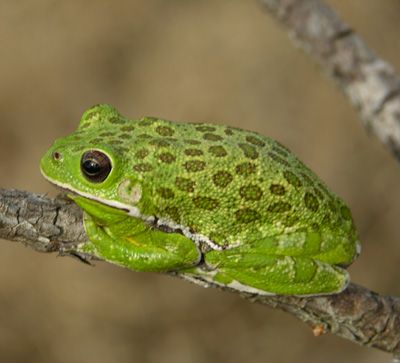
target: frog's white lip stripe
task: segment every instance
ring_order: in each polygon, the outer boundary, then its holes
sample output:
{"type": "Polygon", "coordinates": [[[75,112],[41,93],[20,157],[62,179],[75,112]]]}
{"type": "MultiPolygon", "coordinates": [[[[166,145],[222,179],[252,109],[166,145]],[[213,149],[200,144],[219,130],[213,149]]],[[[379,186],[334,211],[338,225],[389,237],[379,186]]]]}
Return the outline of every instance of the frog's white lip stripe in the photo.
{"type": "Polygon", "coordinates": [[[86,198],[106,205],[127,212],[127,214],[133,217],[139,218],[151,223],[155,221],[155,217],[151,216],[145,216],[141,215],[138,208],[133,206],[127,205],[116,201],[112,201],[96,197],[88,193],[83,192],[72,188],[68,185],[52,179],[47,176],[42,172],[42,175],[49,181],[53,184],[63,189],[71,192],[86,198]]]}
{"type": "Polygon", "coordinates": [[[200,234],[192,233],[189,228],[164,218],[157,219],[153,216],[148,216],[142,215],[137,207],[124,204],[120,202],[103,199],[99,198],[87,193],[72,188],[68,185],[52,179],[45,175],[41,169],[42,175],[53,184],[61,188],[86,198],[126,212],[130,216],[141,219],[149,223],[156,223],[156,226],[166,226],[177,232],[182,234],[193,241],[194,241],[197,246],[201,243],[206,243],[212,250],[222,250],[236,247],[240,244],[236,244],[226,247],[221,246],[213,242],[205,236],[200,234]]]}

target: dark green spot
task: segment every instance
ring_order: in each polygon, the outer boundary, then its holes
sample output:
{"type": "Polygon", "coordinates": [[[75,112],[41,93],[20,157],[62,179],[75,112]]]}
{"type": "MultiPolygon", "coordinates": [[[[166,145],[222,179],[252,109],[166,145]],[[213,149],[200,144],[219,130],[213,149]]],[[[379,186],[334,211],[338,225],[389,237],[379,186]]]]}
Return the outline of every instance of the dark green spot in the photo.
{"type": "Polygon", "coordinates": [[[173,154],[166,152],[164,153],[162,153],[158,156],[160,161],[162,161],[164,163],[169,164],[173,163],[176,159],[176,158],[173,154]]]}
{"type": "Polygon", "coordinates": [[[317,198],[312,193],[308,192],[306,192],[304,196],[304,201],[307,208],[308,209],[314,212],[316,212],[317,211],[319,207],[319,203],[317,198]]]}
{"type": "Polygon", "coordinates": [[[290,166],[289,162],[278,155],[274,153],[270,152],[268,152],[268,156],[276,162],[284,166],[290,166]]]}
{"type": "Polygon", "coordinates": [[[172,190],[168,188],[161,187],[156,190],[159,195],[163,198],[165,199],[169,199],[174,198],[175,195],[174,194],[173,190],[172,190]]]}
{"type": "Polygon", "coordinates": [[[288,170],[285,170],[283,173],[284,178],[285,178],[288,183],[295,187],[299,187],[303,185],[302,184],[299,178],[292,172],[288,170]]]}
{"type": "Polygon", "coordinates": [[[99,136],[106,137],[114,136],[116,134],[113,132],[103,132],[99,134],[99,136]]]}
{"type": "Polygon", "coordinates": [[[216,199],[204,196],[198,196],[193,198],[193,204],[198,208],[206,210],[215,210],[219,205],[219,201],[216,199]]]}
{"type": "Polygon", "coordinates": [[[260,214],[256,211],[252,209],[248,208],[244,208],[236,211],[235,214],[236,220],[241,223],[251,223],[256,221],[260,219],[261,218],[260,214]]]}
{"type": "Polygon", "coordinates": [[[216,128],[211,126],[203,125],[199,126],[198,125],[195,129],[198,131],[203,132],[212,132],[216,130],[216,128]]]}
{"type": "Polygon", "coordinates": [[[121,133],[123,134],[118,135],[118,137],[124,140],[127,140],[132,138],[132,137],[131,135],[126,133],[121,133]]]}
{"type": "Polygon", "coordinates": [[[189,172],[197,172],[201,171],[205,169],[206,164],[204,161],[198,160],[192,160],[185,162],[183,165],[185,169],[189,172]]]}
{"type": "Polygon", "coordinates": [[[261,188],[256,185],[245,185],[240,188],[239,193],[242,198],[246,200],[256,201],[260,200],[263,194],[261,188]]]}
{"type": "Polygon", "coordinates": [[[218,145],[216,146],[210,146],[208,150],[211,154],[217,157],[225,157],[227,154],[227,152],[223,146],[218,145]]]}
{"type": "Polygon", "coordinates": [[[266,143],[260,139],[254,136],[250,135],[246,136],[246,141],[256,146],[263,147],[267,144],[266,143]]]}
{"type": "Polygon", "coordinates": [[[184,142],[191,145],[198,145],[202,143],[198,140],[190,139],[185,139],[184,142]]]}
{"type": "Polygon", "coordinates": [[[224,131],[226,135],[230,135],[229,136],[234,134],[233,130],[230,128],[226,128],[224,131]]]}
{"type": "Polygon", "coordinates": [[[285,194],[285,189],[283,185],[279,184],[271,184],[270,187],[270,192],[275,195],[281,196],[285,194]]]}
{"type": "Polygon", "coordinates": [[[130,132],[134,130],[135,128],[134,126],[130,125],[127,125],[123,126],[119,129],[122,131],[126,132],[130,132]]]}
{"type": "Polygon", "coordinates": [[[212,141],[220,141],[224,139],[219,135],[214,134],[210,133],[206,133],[202,135],[205,140],[212,141]]]}
{"type": "Polygon", "coordinates": [[[259,154],[254,146],[246,143],[240,143],[238,146],[241,148],[246,158],[254,159],[258,158],[259,154]]]}
{"type": "Polygon", "coordinates": [[[282,213],[290,211],[292,207],[288,202],[277,202],[272,204],[267,208],[268,212],[277,213],[282,213]]]}
{"type": "Polygon", "coordinates": [[[170,127],[166,126],[157,126],[155,130],[159,135],[164,136],[171,136],[173,135],[175,131],[170,127]]]}
{"type": "Polygon", "coordinates": [[[149,150],[142,148],[144,149],[139,149],[137,152],[136,150],[135,157],[139,159],[143,159],[150,154],[149,150]]]}
{"type": "Polygon", "coordinates": [[[108,120],[109,122],[109,123],[113,124],[117,124],[121,125],[126,123],[126,120],[119,117],[114,116],[112,117],[108,120]]]}
{"type": "Polygon", "coordinates": [[[195,182],[187,178],[181,177],[176,177],[175,184],[178,189],[182,191],[187,192],[189,193],[194,191],[195,183],[195,182]]]}
{"type": "Polygon", "coordinates": [[[203,155],[203,151],[198,149],[190,148],[189,149],[185,149],[184,152],[187,156],[199,156],[203,155]]]}
{"type": "Polygon", "coordinates": [[[236,167],[236,173],[239,175],[244,176],[248,176],[255,173],[256,171],[256,165],[252,163],[246,162],[244,163],[238,164],[236,167]]]}
{"type": "Polygon", "coordinates": [[[212,176],[212,179],[215,185],[218,187],[224,188],[225,187],[231,183],[233,179],[233,177],[229,172],[222,170],[217,172],[212,176]]]}
{"type": "Polygon", "coordinates": [[[140,172],[148,172],[152,170],[153,170],[153,168],[151,164],[147,163],[137,163],[139,164],[135,164],[133,167],[134,170],[140,172]]]}

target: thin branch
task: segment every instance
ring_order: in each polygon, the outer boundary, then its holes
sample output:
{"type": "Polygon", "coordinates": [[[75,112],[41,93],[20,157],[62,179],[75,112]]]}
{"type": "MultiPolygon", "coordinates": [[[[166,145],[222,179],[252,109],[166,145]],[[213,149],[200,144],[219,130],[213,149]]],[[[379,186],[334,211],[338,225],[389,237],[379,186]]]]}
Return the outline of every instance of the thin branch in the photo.
{"type": "MultiPolygon", "coordinates": [[[[316,334],[329,332],[360,344],[396,354],[400,354],[400,299],[395,297],[381,296],[363,287],[351,284],[346,291],[337,295],[303,298],[291,296],[279,296],[267,297],[254,294],[239,294],[248,300],[281,309],[290,313],[311,326],[316,334]]],[[[39,252],[58,252],[62,254],[66,251],[73,250],[74,246],[87,240],[82,223],[82,212],[75,204],[60,198],[55,199],[22,191],[0,189],[0,238],[21,242],[39,252]]],[[[225,290],[238,293],[238,291],[227,288],[219,287],[225,290]]]]}
{"type": "Polygon", "coordinates": [[[50,252],[66,250],[73,247],[75,245],[86,241],[87,237],[83,228],[82,217],[82,212],[78,206],[67,199],[59,198],[50,198],[41,195],[15,190],[8,190],[0,189],[0,238],[8,240],[21,242],[39,252],[50,252]]]}
{"type": "Polygon", "coordinates": [[[289,34],[297,44],[319,63],[323,71],[327,72],[339,85],[345,95],[359,112],[365,127],[377,136],[381,142],[391,150],[396,159],[400,161],[400,77],[390,65],[375,55],[361,38],[346,24],[337,16],[335,12],[320,0],[260,0],[267,10],[278,20],[287,27],[289,34]]]}

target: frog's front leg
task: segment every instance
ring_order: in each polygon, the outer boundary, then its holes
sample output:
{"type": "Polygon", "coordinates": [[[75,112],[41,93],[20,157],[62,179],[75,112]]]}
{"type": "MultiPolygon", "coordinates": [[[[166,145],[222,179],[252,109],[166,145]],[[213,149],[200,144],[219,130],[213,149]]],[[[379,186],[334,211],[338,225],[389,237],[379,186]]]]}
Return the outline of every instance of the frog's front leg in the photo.
{"type": "Polygon", "coordinates": [[[347,271],[339,267],[308,257],[297,256],[269,255],[250,249],[241,247],[222,251],[211,251],[205,254],[205,264],[210,269],[201,269],[197,267],[195,274],[200,275],[204,280],[231,287],[238,290],[252,293],[298,295],[315,295],[337,293],[341,291],[347,286],[349,279],[347,271]]]}
{"type": "Polygon", "coordinates": [[[85,213],[84,220],[85,229],[90,241],[80,246],[80,251],[86,253],[90,253],[102,259],[133,270],[158,272],[169,271],[178,271],[198,264],[201,258],[201,253],[195,244],[189,239],[182,235],[175,233],[165,233],[157,230],[153,230],[149,227],[145,228],[137,228],[137,224],[132,218],[128,218],[113,229],[113,226],[103,227],[95,223],[94,219],[85,213]]]}

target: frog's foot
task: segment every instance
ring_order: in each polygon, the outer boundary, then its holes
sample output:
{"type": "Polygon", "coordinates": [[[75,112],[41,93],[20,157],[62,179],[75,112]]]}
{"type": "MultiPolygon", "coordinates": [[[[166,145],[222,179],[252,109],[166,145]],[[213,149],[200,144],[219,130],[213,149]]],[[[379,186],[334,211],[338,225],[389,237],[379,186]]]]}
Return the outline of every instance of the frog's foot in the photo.
{"type": "Polygon", "coordinates": [[[197,274],[201,276],[205,281],[219,285],[223,285],[240,291],[267,295],[274,294],[306,296],[320,295],[338,293],[345,289],[349,281],[349,276],[346,270],[320,261],[305,257],[253,255],[239,256],[235,258],[223,257],[212,252],[206,255],[206,265],[213,266],[213,270],[208,271],[197,268],[197,274]]]}
{"type": "Polygon", "coordinates": [[[81,246],[82,251],[93,254],[104,260],[133,270],[140,271],[159,272],[178,271],[198,264],[202,256],[196,245],[186,237],[180,234],[174,233],[163,233],[159,231],[147,230],[135,234],[125,233],[117,236],[110,234],[110,231],[98,225],[87,215],[85,215],[84,223],[86,231],[91,241],[81,246]]]}

